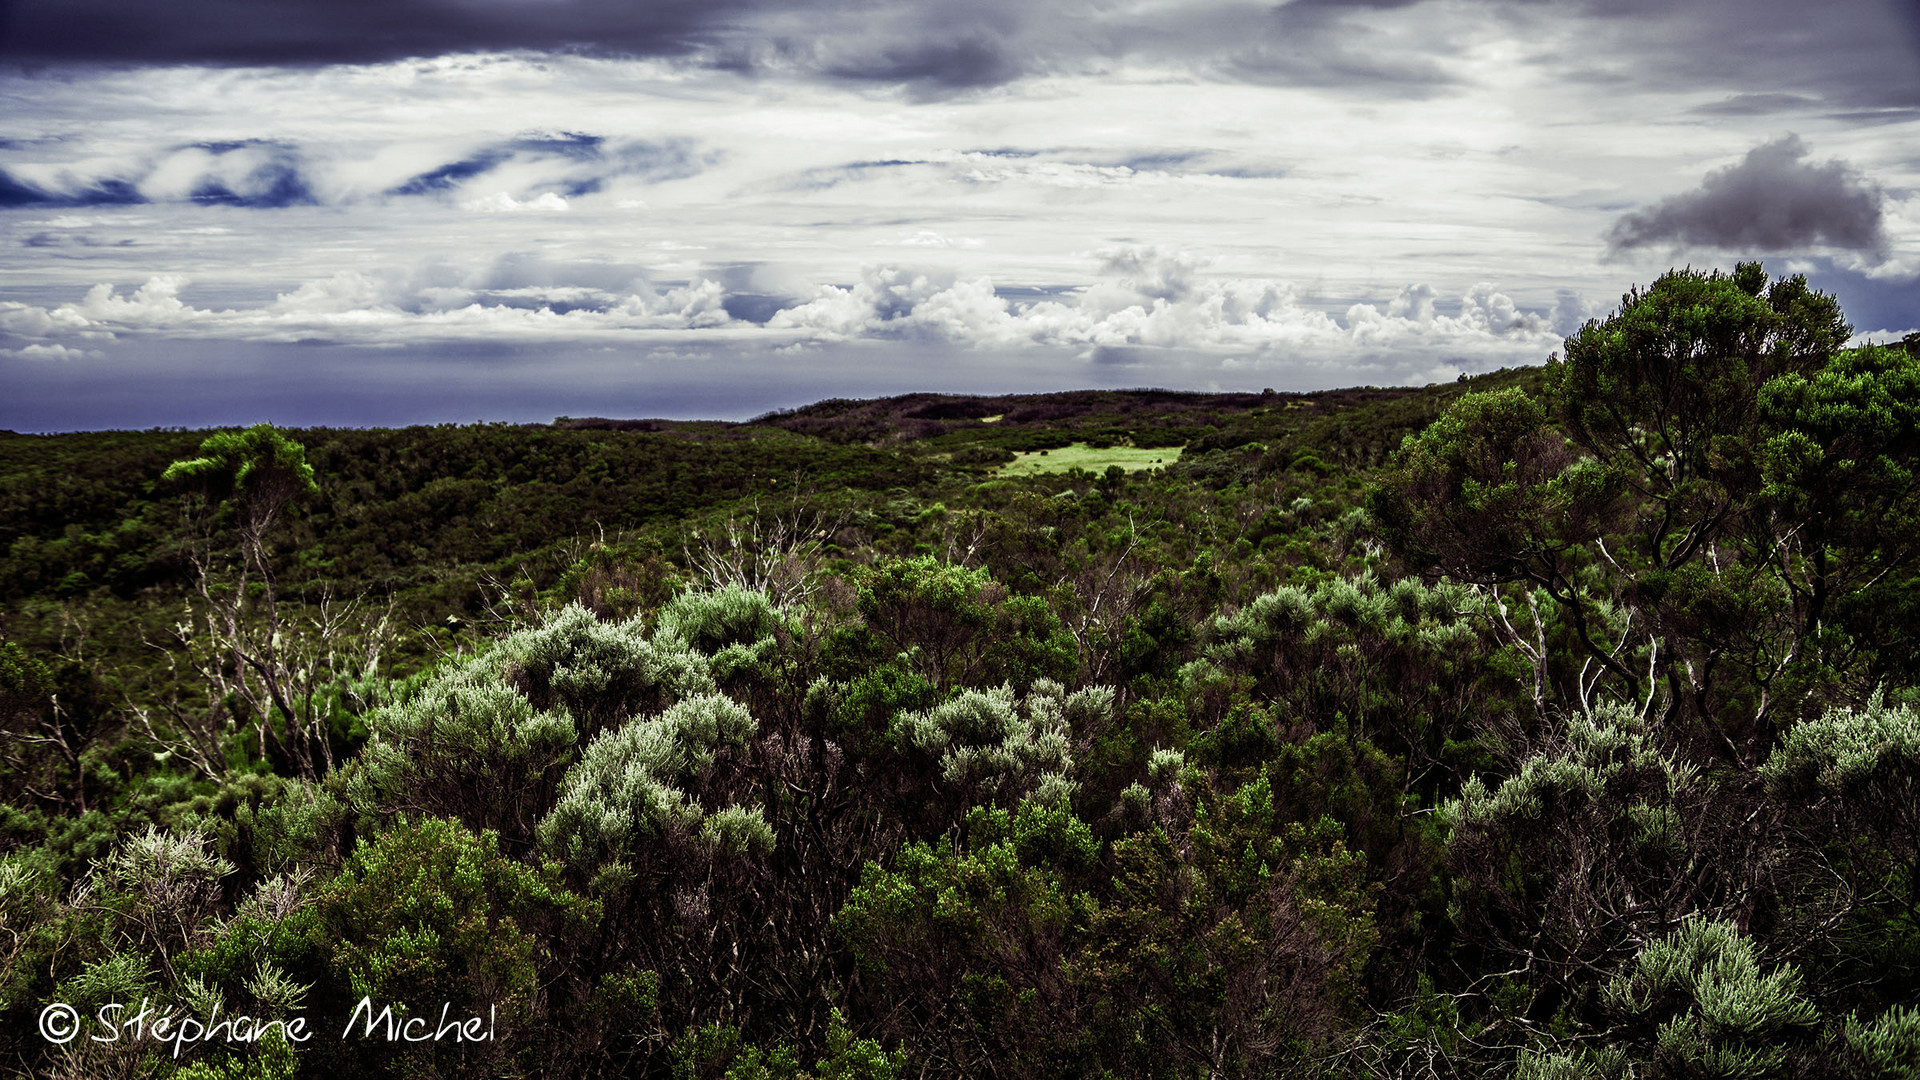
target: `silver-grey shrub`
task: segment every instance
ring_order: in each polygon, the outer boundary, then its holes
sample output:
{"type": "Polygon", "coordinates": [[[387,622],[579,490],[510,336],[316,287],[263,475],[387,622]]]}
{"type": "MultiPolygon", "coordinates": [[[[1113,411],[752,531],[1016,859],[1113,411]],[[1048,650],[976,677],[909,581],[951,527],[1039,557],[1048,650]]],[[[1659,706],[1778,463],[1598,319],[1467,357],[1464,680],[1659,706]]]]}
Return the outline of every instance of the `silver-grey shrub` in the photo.
{"type": "Polygon", "coordinates": [[[1864,1080],[1920,1080],[1920,1007],[1896,1006],[1872,1022],[1864,1023],[1851,1016],[1845,1025],[1844,1040],[1852,1056],[1851,1064],[1854,1075],[1864,1080]]]}
{"type": "Polygon", "coordinates": [[[660,611],[658,637],[676,639],[703,656],[713,656],[732,646],[752,647],[774,638],[783,623],[783,614],[763,593],[735,586],[727,586],[710,591],[688,591],[677,596],[660,611]]]}
{"type": "Polygon", "coordinates": [[[1492,786],[1473,776],[1442,810],[1450,863],[1455,871],[1453,919],[1469,939],[1509,962],[1534,968],[1539,986],[1555,980],[1567,993],[1581,992],[1596,969],[1605,970],[1627,957],[1637,942],[1655,936],[1694,911],[1729,911],[1739,903],[1739,874],[1764,872],[1765,853],[1751,850],[1749,832],[1709,826],[1716,816],[1715,792],[1696,768],[1661,747],[1652,731],[1627,708],[1604,707],[1592,715],[1573,714],[1513,775],[1492,786]]]}
{"type": "Polygon", "coordinates": [[[1727,922],[1694,918],[1643,947],[1629,967],[1604,985],[1601,998],[1611,1010],[1653,1033],[1652,1054],[1667,1075],[1753,1080],[1779,1075],[1789,1053],[1817,1021],[1817,1010],[1802,991],[1799,972],[1788,963],[1765,972],[1756,945],[1727,922]]]}
{"type": "Polygon", "coordinates": [[[1819,717],[1795,724],[1761,769],[1761,776],[1774,796],[1787,799],[1871,803],[1874,807],[1913,812],[1920,803],[1920,714],[1909,706],[1890,707],[1876,697],[1864,709],[1836,708],[1819,717]]]}
{"type": "Polygon", "coordinates": [[[558,781],[584,739],[638,711],[651,711],[714,687],[705,660],[672,635],[649,641],[638,619],[602,624],[587,610],[574,604],[550,617],[542,626],[513,633],[472,656],[443,666],[414,690],[368,717],[371,738],[361,757],[338,781],[357,810],[383,818],[403,812],[455,817],[474,830],[497,830],[508,847],[529,845],[536,821],[551,807],[558,781]]]}
{"type": "Polygon", "coordinates": [[[1114,693],[1111,687],[1091,687],[1069,694],[1058,683],[1040,678],[1022,701],[1017,701],[1011,687],[964,691],[952,700],[922,712],[903,712],[893,720],[892,735],[902,752],[935,760],[940,778],[950,789],[975,799],[1009,805],[1043,786],[1055,798],[1071,793],[1071,781],[1065,781],[1073,766],[1073,728],[1094,726],[1112,713],[1114,693]]]}
{"type": "Polygon", "coordinates": [[[722,753],[744,751],[758,727],[744,707],[720,694],[710,693],[683,700],[656,717],[633,720],[596,738],[566,775],[554,810],[538,824],[541,850],[582,870],[613,862],[631,862],[645,855],[648,843],[668,837],[699,837],[711,846],[737,854],[771,851],[774,836],[756,807],[726,806],[709,815],[695,795],[722,753]]]}
{"type": "Polygon", "coordinates": [[[574,603],[549,618],[539,629],[511,634],[497,646],[507,677],[539,707],[564,709],[581,727],[581,738],[589,738],[603,727],[631,716],[654,712],[687,695],[713,689],[705,658],[665,618],[650,639],[638,617],[615,623],[600,622],[588,609],[574,603]]]}

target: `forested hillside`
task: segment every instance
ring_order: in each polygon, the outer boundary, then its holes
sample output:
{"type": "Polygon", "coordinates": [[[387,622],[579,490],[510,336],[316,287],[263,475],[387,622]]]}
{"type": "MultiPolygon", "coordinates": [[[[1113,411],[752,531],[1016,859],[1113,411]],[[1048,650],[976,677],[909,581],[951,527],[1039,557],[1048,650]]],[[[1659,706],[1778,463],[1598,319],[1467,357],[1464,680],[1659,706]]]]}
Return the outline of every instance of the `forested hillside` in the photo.
{"type": "Polygon", "coordinates": [[[51,1077],[1140,1077],[1917,1078],[1920,1068],[1920,341],[1857,348],[1833,299],[1745,264],[1730,273],[1675,272],[1632,294],[1545,365],[1425,389],[1207,395],[1149,391],[828,402],[739,424],[565,418],[539,426],[0,435],[0,1064],[51,1077]],[[348,1022],[362,1001],[439,1034],[418,1039],[348,1022]],[[145,1000],[171,1027],[126,1026],[145,1000]]]}

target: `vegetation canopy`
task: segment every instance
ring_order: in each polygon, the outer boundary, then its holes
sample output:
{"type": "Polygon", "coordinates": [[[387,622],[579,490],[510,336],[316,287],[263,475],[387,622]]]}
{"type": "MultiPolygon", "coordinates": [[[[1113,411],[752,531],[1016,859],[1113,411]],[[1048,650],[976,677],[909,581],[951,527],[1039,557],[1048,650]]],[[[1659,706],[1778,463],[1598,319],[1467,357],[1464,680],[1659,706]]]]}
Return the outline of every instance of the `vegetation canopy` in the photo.
{"type": "Polygon", "coordinates": [[[1913,1078],[1920,1042],[1920,342],[1858,345],[1833,298],[1745,265],[1667,273],[1570,337],[1547,364],[1418,389],[1210,395],[1158,391],[832,401],[739,424],[561,418],[551,425],[0,436],[0,1053],[12,1073],[52,1077],[1012,1078],[1913,1078]],[[313,1042],[49,1041],[37,1025],[54,1002],[81,1014],[146,998],[190,1017],[307,1018],[313,1042]],[[492,1040],[332,1039],[363,999],[405,1021],[488,1016],[492,1040]]]}

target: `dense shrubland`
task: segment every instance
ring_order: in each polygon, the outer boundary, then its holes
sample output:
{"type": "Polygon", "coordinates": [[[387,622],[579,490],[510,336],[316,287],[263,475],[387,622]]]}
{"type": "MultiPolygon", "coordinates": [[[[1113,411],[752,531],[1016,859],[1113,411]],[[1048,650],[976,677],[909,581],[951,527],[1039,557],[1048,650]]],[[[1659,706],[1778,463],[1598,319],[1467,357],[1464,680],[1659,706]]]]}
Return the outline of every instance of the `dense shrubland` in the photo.
{"type": "Polygon", "coordinates": [[[740,426],[566,420],[544,428],[0,437],[5,642],[0,643],[0,1048],[9,1069],[42,1076],[1305,1077],[1914,1077],[1920,1045],[1920,729],[1910,612],[1920,531],[1920,348],[1857,348],[1831,299],[1747,265],[1730,274],[1671,273],[1570,339],[1563,359],[1448,387],[1308,396],[1132,394],[834,402],[740,426]],[[196,1048],[41,1040],[34,1021],[48,1001],[92,1010],[149,996],[193,1016],[313,1017],[316,1040],[196,1048]],[[1172,469],[994,479],[1012,452],[1077,443],[1188,447],[1172,469]],[[363,997],[427,1017],[489,1015],[497,1041],[412,1043],[334,1037],[363,997]]]}

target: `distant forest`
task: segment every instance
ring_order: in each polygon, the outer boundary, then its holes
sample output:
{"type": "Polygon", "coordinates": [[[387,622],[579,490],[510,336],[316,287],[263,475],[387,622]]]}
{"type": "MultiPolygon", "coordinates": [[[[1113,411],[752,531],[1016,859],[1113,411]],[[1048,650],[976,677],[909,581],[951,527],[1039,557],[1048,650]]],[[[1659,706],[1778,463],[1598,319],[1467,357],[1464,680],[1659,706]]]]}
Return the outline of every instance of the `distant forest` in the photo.
{"type": "Polygon", "coordinates": [[[0,1072],[48,1078],[666,1077],[687,1080],[1123,1077],[1920,1079],[1920,338],[1858,348],[1834,299],[1745,263],[1730,272],[1673,271],[1574,334],[1546,364],[1421,388],[1242,394],[1135,391],[826,402],[741,424],[562,418],[549,425],[0,435],[0,1072]],[[440,1036],[410,1041],[373,1021],[340,1035],[361,1002],[440,1036]]]}

